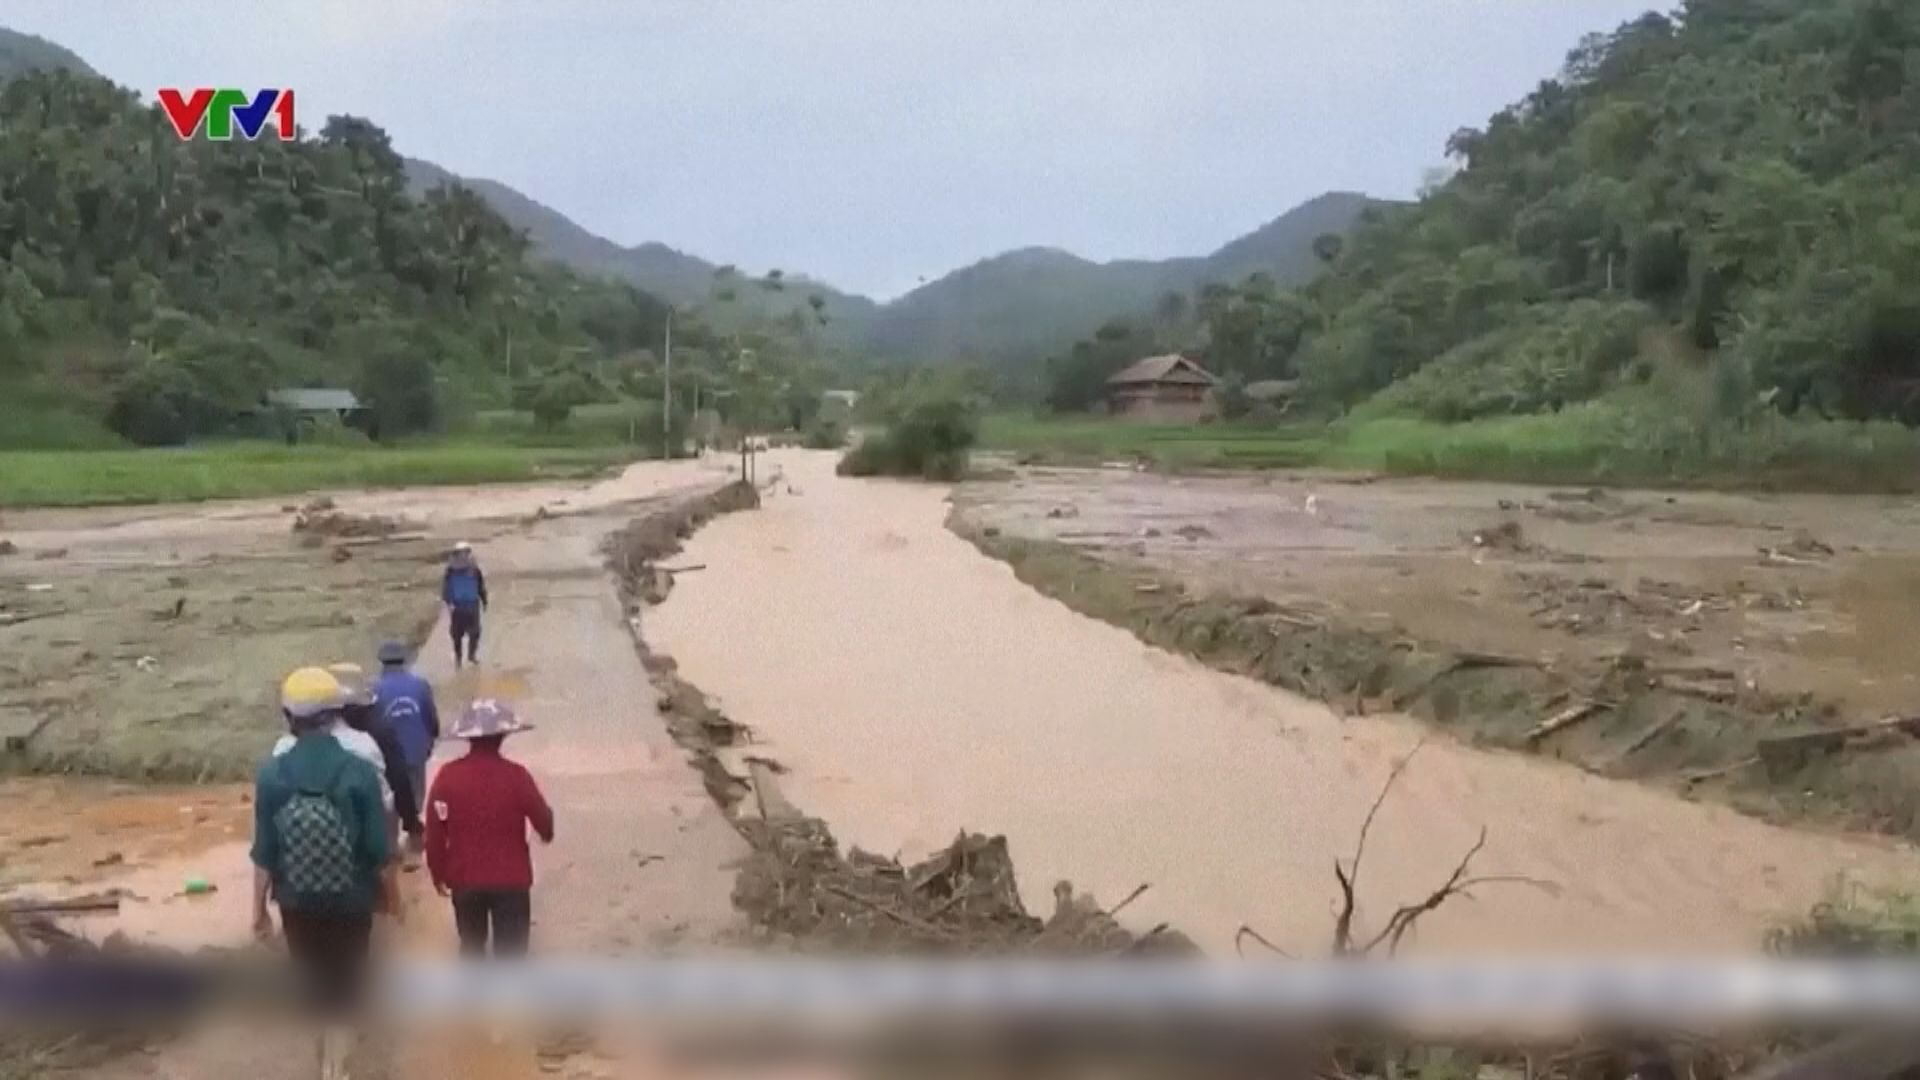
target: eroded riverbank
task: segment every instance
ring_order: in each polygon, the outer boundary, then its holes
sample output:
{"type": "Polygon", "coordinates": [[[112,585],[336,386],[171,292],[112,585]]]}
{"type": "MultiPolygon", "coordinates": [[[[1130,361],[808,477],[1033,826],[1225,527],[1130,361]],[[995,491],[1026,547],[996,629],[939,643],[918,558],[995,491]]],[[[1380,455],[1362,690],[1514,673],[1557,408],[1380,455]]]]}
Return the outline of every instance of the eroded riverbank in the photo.
{"type": "MultiPolygon", "coordinates": [[[[828,821],[844,843],[912,858],[947,843],[961,828],[1007,834],[1029,906],[1044,911],[1052,882],[1063,877],[1099,897],[1123,897],[1144,881],[1154,886],[1125,912],[1130,924],[1174,923],[1212,951],[1226,951],[1237,926],[1251,923],[1282,944],[1309,951],[1324,947],[1336,895],[1332,860],[1349,855],[1362,818],[1388,772],[1422,737],[1422,727],[1393,717],[1342,718],[1320,705],[1144,646],[1123,631],[1081,617],[1030,590],[944,527],[944,490],[920,485],[839,480],[829,454],[778,453],[789,482],[756,513],[717,520],[690,541],[684,560],[707,567],[685,577],[647,624],[648,639],[764,742],[759,749],[791,769],[781,785],[796,804],[828,821]]],[[[1785,830],[1635,785],[1597,778],[1551,762],[1468,749],[1436,737],[1422,751],[1374,825],[1361,896],[1363,919],[1429,891],[1487,828],[1479,873],[1533,877],[1550,885],[1492,887],[1423,923],[1423,948],[1577,947],[1750,948],[1771,921],[1804,911],[1841,872],[1872,881],[1912,875],[1920,866],[1910,851],[1880,840],[1785,830]]]]}

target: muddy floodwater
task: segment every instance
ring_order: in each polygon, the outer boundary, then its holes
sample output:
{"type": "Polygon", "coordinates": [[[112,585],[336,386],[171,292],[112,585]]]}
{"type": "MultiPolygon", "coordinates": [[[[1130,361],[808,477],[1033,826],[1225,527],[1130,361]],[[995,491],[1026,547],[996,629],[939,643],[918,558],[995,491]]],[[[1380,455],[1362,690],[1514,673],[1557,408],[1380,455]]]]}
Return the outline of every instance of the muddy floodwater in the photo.
{"type": "MultiPolygon", "coordinates": [[[[800,807],[829,821],[843,843],[912,859],[966,829],[1007,834],[1029,906],[1045,913],[1059,878],[1113,903],[1144,882],[1152,888],[1123,913],[1134,926],[1170,922],[1215,952],[1227,952],[1243,924],[1294,950],[1324,949],[1337,896],[1333,860],[1349,856],[1366,811],[1391,770],[1424,736],[1418,724],[1390,717],[1342,718],[1316,703],[1164,653],[1043,597],[944,527],[948,491],[933,485],[836,479],[829,454],[782,451],[771,462],[785,473],[759,512],[725,516],[702,529],[681,561],[705,568],[682,576],[668,603],[648,615],[646,636],[760,740],[755,749],[788,766],[782,789],[800,807]]],[[[1425,897],[1486,830],[1474,873],[1531,879],[1485,886],[1422,924],[1419,948],[1575,948],[1752,949],[1771,922],[1803,911],[1842,875],[1871,884],[1920,872],[1914,852],[1888,841],[1782,829],[1708,805],[1535,758],[1476,750],[1431,735],[1375,820],[1360,877],[1362,924],[1378,926],[1397,905],[1425,897]]]]}

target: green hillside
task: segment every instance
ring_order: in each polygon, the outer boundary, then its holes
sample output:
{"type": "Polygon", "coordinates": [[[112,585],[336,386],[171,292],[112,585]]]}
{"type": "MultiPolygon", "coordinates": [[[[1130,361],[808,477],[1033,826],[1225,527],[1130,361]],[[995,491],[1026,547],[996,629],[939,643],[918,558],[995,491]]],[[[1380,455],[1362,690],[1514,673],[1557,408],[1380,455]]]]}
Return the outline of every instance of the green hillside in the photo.
{"type": "Polygon", "coordinates": [[[410,194],[400,159],[379,127],[359,118],[329,117],[315,135],[296,141],[181,142],[156,108],[107,80],[67,70],[35,70],[0,85],[0,388],[11,404],[0,419],[0,445],[80,445],[120,438],[139,443],[176,443],[203,436],[279,434],[287,421],[261,406],[268,391],[291,385],[347,386],[370,402],[382,436],[438,428],[452,414],[558,384],[570,395],[592,396],[582,372],[614,379],[635,353],[659,341],[665,304],[631,286],[587,278],[527,256],[525,239],[470,189],[455,185],[410,194]]]}
{"type": "Polygon", "coordinates": [[[1312,200],[1208,255],[1157,260],[1120,260],[1099,264],[1054,248],[1027,248],[994,256],[925,285],[880,308],[866,337],[870,348],[879,354],[927,359],[1024,360],[1063,346],[1117,315],[1148,312],[1169,292],[1188,294],[1209,284],[1235,282],[1258,271],[1286,284],[1301,284],[1321,267],[1313,252],[1313,240],[1325,234],[1344,234],[1374,201],[1354,193],[1328,193],[1312,200]]]}
{"type": "Polygon", "coordinates": [[[1698,434],[1702,415],[1738,427],[1779,415],[1920,420],[1920,5],[1894,0],[1689,0],[1674,17],[1650,15],[1579,43],[1560,74],[1479,128],[1460,129],[1446,146],[1460,172],[1417,204],[1357,231],[1327,274],[1289,302],[1307,315],[1289,362],[1319,404],[1440,421],[1553,411],[1598,397],[1668,414],[1698,434]]]}

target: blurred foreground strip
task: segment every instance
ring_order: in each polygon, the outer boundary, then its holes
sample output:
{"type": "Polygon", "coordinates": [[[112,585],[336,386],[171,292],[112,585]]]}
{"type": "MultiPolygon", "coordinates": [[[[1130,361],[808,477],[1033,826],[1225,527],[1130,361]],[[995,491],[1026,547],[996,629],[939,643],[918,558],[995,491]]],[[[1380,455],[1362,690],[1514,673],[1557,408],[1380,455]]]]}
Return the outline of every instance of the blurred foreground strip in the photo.
{"type": "Polygon", "coordinates": [[[544,1017],[639,1015],[669,1017],[909,1018],[931,1014],[983,1019],[1122,1019],[1167,1016],[1399,1024],[1546,1025],[1795,1022],[1920,1021],[1920,963],[1892,960],[1683,962],[1660,960],[1545,961],[1283,961],[1270,963],[1169,960],[851,960],[746,958],[722,960],[619,961],[551,960],[499,965],[412,965],[394,970],[383,988],[394,1010],[423,1018],[495,1010],[544,1017]]]}

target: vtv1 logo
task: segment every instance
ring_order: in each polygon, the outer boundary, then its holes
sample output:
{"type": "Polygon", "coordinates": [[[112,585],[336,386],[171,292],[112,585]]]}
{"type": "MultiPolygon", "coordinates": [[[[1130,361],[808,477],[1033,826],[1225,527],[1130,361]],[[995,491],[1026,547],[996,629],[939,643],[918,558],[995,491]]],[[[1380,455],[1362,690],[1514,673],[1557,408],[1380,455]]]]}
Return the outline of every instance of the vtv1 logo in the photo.
{"type": "Polygon", "coordinates": [[[207,140],[230,141],[236,128],[243,137],[253,141],[263,132],[272,117],[279,140],[288,141],[295,139],[294,93],[292,89],[262,89],[250,95],[236,88],[200,88],[183,93],[179,88],[163,88],[156,93],[162,109],[180,139],[190,140],[203,128],[207,140]]]}

